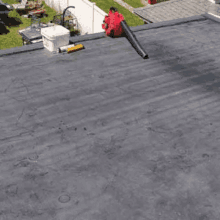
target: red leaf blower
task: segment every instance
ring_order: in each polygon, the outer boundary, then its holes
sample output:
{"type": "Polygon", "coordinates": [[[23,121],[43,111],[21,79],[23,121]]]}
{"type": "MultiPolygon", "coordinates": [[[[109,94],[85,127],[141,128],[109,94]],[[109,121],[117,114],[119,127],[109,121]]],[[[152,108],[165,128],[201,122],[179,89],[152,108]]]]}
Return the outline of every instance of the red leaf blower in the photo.
{"type": "Polygon", "coordinates": [[[105,16],[105,18],[103,21],[102,28],[105,29],[106,33],[107,36],[114,37],[119,37],[125,35],[125,36],[137,52],[143,59],[147,59],[148,57],[148,56],[137,40],[135,36],[132,32],[124,19],[123,15],[118,13],[118,12],[117,8],[113,7],[111,7],[109,11],[109,12],[108,16],[105,16]]]}

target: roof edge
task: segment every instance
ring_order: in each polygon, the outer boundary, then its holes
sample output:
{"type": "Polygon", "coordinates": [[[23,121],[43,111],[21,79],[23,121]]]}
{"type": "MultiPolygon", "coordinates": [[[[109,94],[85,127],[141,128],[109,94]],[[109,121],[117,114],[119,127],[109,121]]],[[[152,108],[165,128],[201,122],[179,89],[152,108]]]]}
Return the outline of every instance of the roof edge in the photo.
{"type": "MultiPolygon", "coordinates": [[[[210,14],[206,13],[205,14],[193,16],[185,18],[181,18],[172,20],[155,23],[146,24],[134,27],[130,27],[130,29],[134,32],[136,32],[144,30],[159,28],[164,27],[176,25],[189,22],[207,20],[205,19],[210,19],[217,22],[220,22],[220,18],[218,18],[210,14]]],[[[0,57],[3,56],[11,55],[19,53],[28,52],[41,49],[45,49],[42,42],[34,44],[28,45],[26,45],[21,47],[17,47],[3,50],[0,50],[0,57]]],[[[101,32],[99,33],[91,34],[80,36],[74,37],[70,37],[70,43],[74,44],[75,43],[86,41],[99,39],[104,38],[105,38],[105,32],[101,32]]]]}
{"type": "Polygon", "coordinates": [[[216,22],[220,23],[220,16],[218,16],[210,12],[207,13],[206,11],[206,13],[201,15],[202,16],[206,18],[207,19],[209,19],[216,22]]]}
{"type": "Polygon", "coordinates": [[[197,15],[193,16],[184,18],[180,18],[171,20],[165,21],[154,23],[147,24],[139,26],[129,28],[134,32],[145,30],[158,28],[170,26],[186,23],[195,21],[199,21],[206,20],[207,18],[201,15],[197,15]]]}
{"type": "MultiPolygon", "coordinates": [[[[182,18],[166,21],[155,23],[146,24],[138,26],[132,27],[129,28],[134,32],[136,32],[151,29],[164,27],[169,26],[177,25],[183,23],[191,22],[196,21],[200,21],[205,20],[210,18],[200,15],[196,15],[194,16],[189,17],[185,18],[182,18]]],[[[91,34],[82,36],[74,37],[70,37],[70,39],[71,43],[75,43],[85,41],[98,39],[103,38],[105,37],[105,33],[97,33],[95,34],[91,34]]]]}
{"type": "Polygon", "coordinates": [[[0,57],[5,56],[21,53],[37,50],[42,49],[44,49],[43,43],[41,42],[39,43],[27,45],[25,45],[21,47],[15,47],[13,48],[0,50],[0,57]]]}

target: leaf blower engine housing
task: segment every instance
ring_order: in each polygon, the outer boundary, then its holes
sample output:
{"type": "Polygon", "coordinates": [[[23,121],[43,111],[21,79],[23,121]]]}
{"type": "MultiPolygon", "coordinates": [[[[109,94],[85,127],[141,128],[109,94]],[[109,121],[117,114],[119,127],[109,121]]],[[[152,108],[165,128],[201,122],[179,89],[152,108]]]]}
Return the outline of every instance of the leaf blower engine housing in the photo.
{"type": "Polygon", "coordinates": [[[124,31],[121,25],[121,21],[124,21],[124,19],[123,15],[118,13],[118,11],[115,7],[111,7],[109,11],[109,12],[108,16],[105,16],[105,19],[103,21],[102,28],[105,29],[107,37],[108,36],[114,37],[121,36],[124,32],[124,31]]]}

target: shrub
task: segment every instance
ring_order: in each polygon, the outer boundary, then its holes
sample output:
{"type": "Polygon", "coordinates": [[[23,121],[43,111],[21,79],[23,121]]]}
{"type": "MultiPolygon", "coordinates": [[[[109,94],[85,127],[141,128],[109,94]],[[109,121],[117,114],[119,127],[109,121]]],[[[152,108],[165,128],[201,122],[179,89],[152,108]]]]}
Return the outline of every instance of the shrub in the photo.
{"type": "Polygon", "coordinates": [[[16,10],[11,10],[13,11],[10,11],[8,15],[9,17],[7,20],[8,26],[20,26],[18,25],[22,24],[22,17],[18,14],[16,10]]]}
{"type": "Polygon", "coordinates": [[[10,17],[21,19],[21,17],[18,12],[14,9],[15,10],[10,11],[8,15],[10,17]]]}

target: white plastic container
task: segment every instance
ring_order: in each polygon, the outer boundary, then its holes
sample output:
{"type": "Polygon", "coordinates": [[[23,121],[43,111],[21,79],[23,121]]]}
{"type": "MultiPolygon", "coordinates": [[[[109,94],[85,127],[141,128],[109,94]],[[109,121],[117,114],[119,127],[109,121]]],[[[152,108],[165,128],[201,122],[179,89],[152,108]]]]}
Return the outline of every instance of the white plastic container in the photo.
{"type": "Polygon", "coordinates": [[[43,41],[44,47],[48,49],[49,51],[53,52],[58,50],[58,48],[69,45],[69,43],[70,31],[62,26],[60,25],[55,25],[55,26],[43,28],[41,29],[41,33],[43,41]]]}
{"type": "Polygon", "coordinates": [[[75,45],[76,44],[72,44],[70,45],[69,45],[62,47],[59,48],[59,53],[66,52],[67,52],[68,48],[74,47],[75,45]]]}

